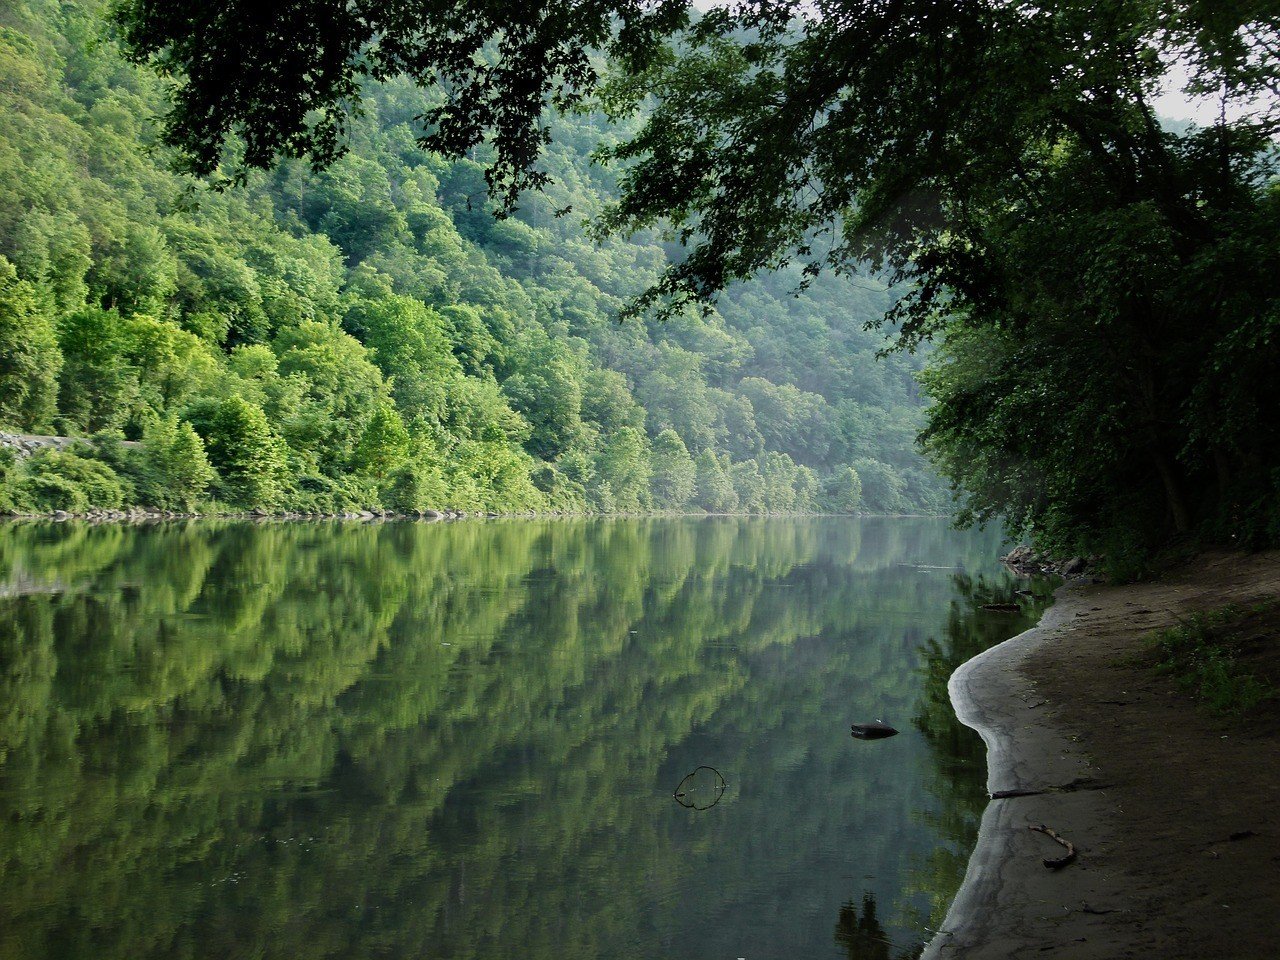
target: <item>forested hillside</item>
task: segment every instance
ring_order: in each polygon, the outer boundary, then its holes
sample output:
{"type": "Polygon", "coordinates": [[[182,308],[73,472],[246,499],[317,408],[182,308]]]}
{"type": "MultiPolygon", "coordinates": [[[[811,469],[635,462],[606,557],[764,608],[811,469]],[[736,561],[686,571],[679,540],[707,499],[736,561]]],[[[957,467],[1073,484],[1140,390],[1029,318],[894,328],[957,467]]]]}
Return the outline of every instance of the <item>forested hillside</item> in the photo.
{"type": "Polygon", "coordinates": [[[913,447],[921,416],[911,355],[874,358],[883,338],[863,328],[889,306],[887,290],[871,281],[821,277],[798,297],[799,272],[777,274],[731,288],[706,317],[693,311],[666,322],[616,319],[622,304],[658,279],[669,253],[656,231],[597,244],[584,238],[584,223],[617,193],[612,173],[590,161],[596,146],[627,134],[592,115],[561,116],[546,166],[556,182],[506,220],[494,218],[484,184],[484,155],[449,162],[422,150],[414,137],[427,97],[406,79],[371,88],[349,132],[350,153],[323,173],[294,162],[215,193],[172,171],[170,154],[154,146],[164,87],[153,74],[125,63],[103,26],[98,3],[6,2],[0,17],[0,430],[93,437],[81,452],[49,452],[3,462],[0,508],[42,510],[131,505],[333,512],[360,508],[493,510],[938,511],[946,498],[913,447]]]}

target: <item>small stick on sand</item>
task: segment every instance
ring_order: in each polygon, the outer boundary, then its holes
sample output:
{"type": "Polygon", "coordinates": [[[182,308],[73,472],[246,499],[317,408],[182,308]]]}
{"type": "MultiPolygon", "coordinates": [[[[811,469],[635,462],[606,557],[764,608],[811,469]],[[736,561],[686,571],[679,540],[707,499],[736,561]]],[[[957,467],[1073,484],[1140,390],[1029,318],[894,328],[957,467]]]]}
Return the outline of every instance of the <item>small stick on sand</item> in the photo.
{"type": "Polygon", "coordinates": [[[1058,869],[1066,866],[1076,858],[1076,851],[1073,843],[1059,835],[1056,831],[1045,825],[1041,824],[1028,826],[1030,830],[1043,833],[1065,848],[1067,852],[1064,856],[1057,858],[1045,858],[1043,862],[1046,868],[1058,869]]]}

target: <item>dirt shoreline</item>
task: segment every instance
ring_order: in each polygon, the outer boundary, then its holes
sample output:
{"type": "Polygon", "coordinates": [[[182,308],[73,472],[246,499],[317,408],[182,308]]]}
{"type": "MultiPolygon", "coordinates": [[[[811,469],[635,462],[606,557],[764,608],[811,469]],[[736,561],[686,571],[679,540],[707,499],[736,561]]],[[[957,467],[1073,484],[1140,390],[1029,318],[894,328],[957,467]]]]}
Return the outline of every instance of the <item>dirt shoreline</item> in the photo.
{"type": "Polygon", "coordinates": [[[988,746],[988,791],[1024,793],[991,800],[962,886],[939,933],[922,954],[928,960],[1040,957],[1217,960],[1270,960],[1280,955],[1280,714],[1274,703],[1264,714],[1239,725],[1207,718],[1171,679],[1153,671],[1144,637],[1193,611],[1280,597],[1280,553],[1208,556],[1153,583],[1115,587],[1076,582],[1065,585],[1039,625],[964,664],[950,680],[951,696],[961,720],[979,731],[988,746]],[[1064,851],[1029,825],[1045,823],[1076,844],[1079,859],[1061,870],[1046,869],[1042,861],[1064,851]]]}

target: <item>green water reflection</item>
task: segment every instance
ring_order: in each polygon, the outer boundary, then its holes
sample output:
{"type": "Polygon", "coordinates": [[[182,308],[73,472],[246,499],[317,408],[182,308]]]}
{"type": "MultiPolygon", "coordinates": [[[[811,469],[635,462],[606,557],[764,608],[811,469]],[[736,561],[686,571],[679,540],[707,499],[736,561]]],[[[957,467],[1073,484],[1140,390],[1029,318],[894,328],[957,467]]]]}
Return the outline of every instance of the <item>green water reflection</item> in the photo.
{"type": "Polygon", "coordinates": [[[1013,582],[998,567],[995,534],[957,534],[940,521],[709,519],[542,523],[88,526],[5,526],[0,541],[0,959],[17,958],[522,958],[862,958],[910,955],[940,918],[963,872],[984,800],[981,742],[956,725],[945,700],[946,675],[967,656],[1025,626],[1032,616],[978,611],[981,601],[1012,598],[1013,582]],[[721,802],[701,813],[673,802],[673,786],[700,764],[713,764],[729,783],[721,802]],[[877,717],[898,725],[903,735],[873,744],[850,739],[848,723],[877,717]]]}

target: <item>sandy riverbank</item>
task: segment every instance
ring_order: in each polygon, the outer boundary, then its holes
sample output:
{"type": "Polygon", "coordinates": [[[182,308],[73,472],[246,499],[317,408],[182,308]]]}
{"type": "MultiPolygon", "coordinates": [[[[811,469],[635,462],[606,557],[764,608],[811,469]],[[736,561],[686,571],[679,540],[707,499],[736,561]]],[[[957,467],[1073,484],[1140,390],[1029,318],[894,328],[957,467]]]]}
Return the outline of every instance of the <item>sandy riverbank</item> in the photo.
{"type": "Polygon", "coordinates": [[[1164,960],[1270,960],[1280,955],[1280,712],[1275,703],[1244,725],[1207,719],[1174,681],[1153,671],[1143,637],[1192,611],[1280,596],[1280,553],[1211,557],[1153,583],[1116,587],[1076,583],[1064,586],[1040,625],[966,663],[951,680],[951,696],[962,721],[980,731],[989,748],[989,791],[1029,791],[990,802],[964,884],[926,958],[1160,958],[1164,960]],[[1041,860],[1064,852],[1048,838],[1026,827],[1045,823],[1076,843],[1079,859],[1061,870],[1046,869],[1041,860]]]}

